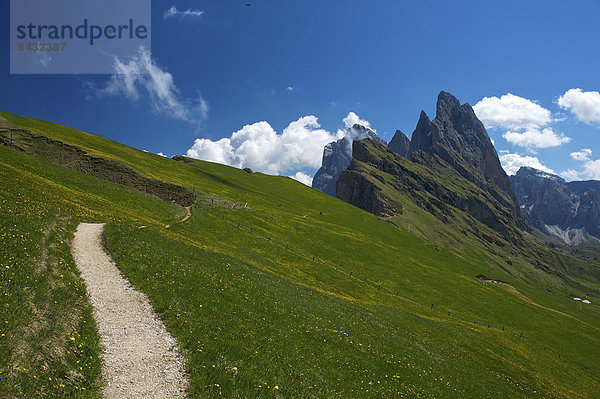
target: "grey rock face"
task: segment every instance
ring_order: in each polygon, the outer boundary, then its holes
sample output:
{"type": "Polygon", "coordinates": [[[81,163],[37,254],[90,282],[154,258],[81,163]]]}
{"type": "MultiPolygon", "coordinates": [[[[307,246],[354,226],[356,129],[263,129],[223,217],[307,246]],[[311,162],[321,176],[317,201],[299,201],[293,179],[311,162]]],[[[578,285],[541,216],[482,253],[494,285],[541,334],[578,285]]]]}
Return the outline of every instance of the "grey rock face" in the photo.
{"type": "Polygon", "coordinates": [[[355,140],[361,140],[367,138],[386,146],[386,142],[380,138],[370,129],[361,125],[355,124],[347,130],[345,137],[336,141],[330,143],[325,146],[323,154],[322,165],[315,175],[313,179],[312,187],[316,188],[325,193],[335,197],[336,195],[336,185],[340,172],[346,169],[352,159],[352,142],[355,140]]]}
{"type": "Polygon", "coordinates": [[[461,104],[453,95],[442,91],[438,96],[435,119],[430,122],[426,114],[422,111],[419,121],[411,139],[410,150],[411,154],[419,150],[434,154],[447,162],[465,178],[481,186],[487,185],[489,193],[510,208],[515,216],[519,215],[518,205],[511,186],[511,182],[501,165],[496,151],[483,125],[476,116],[470,104],[461,104]],[[497,185],[500,192],[491,185],[497,185]]]}
{"type": "Polygon", "coordinates": [[[408,157],[410,149],[410,141],[408,137],[404,133],[399,130],[398,129],[392,139],[388,145],[388,149],[393,152],[403,157],[408,157]]]}
{"type": "Polygon", "coordinates": [[[549,235],[558,237],[570,245],[577,245],[595,243],[600,243],[600,181],[578,181],[568,183],[558,176],[547,173],[528,167],[521,167],[515,176],[511,177],[514,190],[522,211],[528,223],[549,235]]]}
{"type": "Polygon", "coordinates": [[[436,117],[428,127],[426,116],[423,111],[414,134],[418,135],[411,142],[411,152],[421,149],[427,152],[436,154],[449,163],[466,178],[472,181],[478,180],[477,171],[488,181],[495,183],[502,190],[508,193],[512,193],[510,180],[501,166],[497,153],[483,125],[476,116],[470,104],[462,104],[453,96],[449,93],[441,91],[438,97],[436,109],[436,117]]]}
{"type": "Polygon", "coordinates": [[[393,213],[383,201],[379,193],[378,187],[367,179],[364,174],[355,171],[350,168],[343,171],[340,175],[337,186],[337,197],[346,202],[378,216],[389,216],[393,213]]]}
{"type": "Polygon", "coordinates": [[[431,121],[424,111],[421,111],[419,119],[416,127],[411,137],[410,148],[410,152],[421,150],[428,152],[430,152],[432,148],[431,125],[431,121]]]}

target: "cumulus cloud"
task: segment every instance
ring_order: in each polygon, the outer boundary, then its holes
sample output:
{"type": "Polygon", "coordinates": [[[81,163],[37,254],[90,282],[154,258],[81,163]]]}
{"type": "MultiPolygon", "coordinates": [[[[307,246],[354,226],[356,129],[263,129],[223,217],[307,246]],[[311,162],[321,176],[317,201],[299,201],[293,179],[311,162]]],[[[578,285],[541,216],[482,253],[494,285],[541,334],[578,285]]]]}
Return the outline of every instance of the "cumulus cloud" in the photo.
{"type": "Polygon", "coordinates": [[[357,114],[353,112],[349,112],[349,113],[343,120],[344,123],[346,128],[349,128],[357,124],[361,125],[370,129],[376,132],[376,130],[375,129],[371,127],[370,122],[367,121],[360,118],[357,114]]]}
{"type": "Polygon", "coordinates": [[[579,151],[570,153],[571,158],[577,161],[589,161],[592,154],[592,150],[586,148],[579,151]]]}
{"type": "MultiPolygon", "coordinates": [[[[321,165],[323,150],[326,144],[341,138],[352,132],[348,129],[344,131],[340,130],[335,134],[321,128],[316,116],[308,115],[290,123],[279,135],[268,122],[263,121],[247,125],[227,137],[215,141],[208,139],[200,138],[196,139],[192,147],[188,149],[187,156],[194,158],[228,165],[240,168],[247,167],[260,172],[277,175],[284,174],[310,186],[312,178],[303,171],[318,169],[321,165]]],[[[345,127],[350,127],[357,123],[367,126],[371,126],[368,121],[360,119],[354,112],[350,112],[344,120],[345,127]]]]}
{"type": "Polygon", "coordinates": [[[152,57],[150,51],[143,47],[139,48],[138,53],[125,62],[115,57],[112,75],[106,87],[97,91],[98,96],[111,95],[123,95],[136,102],[143,92],[147,95],[153,110],[158,113],[177,119],[193,123],[205,120],[208,114],[208,103],[199,95],[194,99],[183,98],[174,81],[173,76],[158,65],[152,57]]]}
{"type": "Polygon", "coordinates": [[[555,147],[571,141],[571,138],[555,132],[550,128],[545,128],[541,130],[536,128],[531,129],[520,132],[509,131],[503,134],[503,136],[509,143],[530,149],[555,147]]]}
{"type": "Polygon", "coordinates": [[[551,112],[533,101],[522,97],[507,93],[499,98],[497,97],[485,97],[472,107],[477,116],[484,124],[488,128],[495,128],[497,127],[509,129],[524,129],[544,126],[552,121],[552,116],[551,112]]]}
{"type": "Polygon", "coordinates": [[[183,11],[178,10],[176,6],[173,6],[167,10],[163,15],[163,18],[166,19],[174,17],[198,17],[202,16],[205,12],[204,11],[188,9],[183,11]]]}
{"type": "Polygon", "coordinates": [[[596,180],[600,180],[600,160],[592,160],[592,150],[587,148],[576,152],[571,153],[571,158],[577,161],[582,162],[582,169],[578,171],[570,169],[562,173],[563,176],[568,177],[572,180],[591,179],[596,180]]]}
{"type": "Polygon", "coordinates": [[[585,163],[583,169],[582,176],[587,179],[600,180],[600,160],[590,160],[585,163]]]}
{"type": "Polygon", "coordinates": [[[504,154],[500,156],[500,159],[502,166],[508,175],[512,175],[516,174],[519,169],[523,166],[531,167],[549,173],[556,174],[553,170],[542,164],[540,160],[536,157],[528,156],[523,156],[517,153],[501,152],[504,154]]]}
{"type": "Polygon", "coordinates": [[[310,176],[300,171],[294,175],[289,177],[298,181],[308,186],[312,186],[312,182],[313,178],[310,176]]]}
{"type": "Polygon", "coordinates": [[[196,139],[193,146],[186,153],[190,157],[225,164],[236,167],[249,167],[254,170],[270,174],[276,174],[287,173],[307,168],[315,169],[320,167],[323,149],[326,144],[337,139],[329,131],[321,129],[316,117],[311,115],[303,117],[291,123],[279,134],[265,121],[247,125],[227,138],[214,141],[207,139],[196,139]]]}
{"type": "Polygon", "coordinates": [[[579,172],[575,170],[571,169],[569,169],[564,171],[560,174],[565,180],[569,181],[580,180],[579,172]]]}
{"type": "Polygon", "coordinates": [[[288,86],[285,90],[289,92],[291,92],[295,91],[295,88],[292,86],[288,86]]]}
{"type": "Polygon", "coordinates": [[[567,90],[562,96],[558,97],[557,104],[563,109],[569,110],[578,120],[587,124],[600,124],[600,93],[597,91],[589,91],[585,92],[578,88],[576,88],[567,90]]]}
{"type": "Polygon", "coordinates": [[[549,110],[541,106],[534,101],[508,93],[500,97],[485,97],[473,107],[477,116],[487,128],[500,128],[505,130],[503,136],[509,143],[526,148],[533,151],[534,149],[554,147],[570,142],[571,138],[555,132],[548,124],[557,121],[549,110]]]}

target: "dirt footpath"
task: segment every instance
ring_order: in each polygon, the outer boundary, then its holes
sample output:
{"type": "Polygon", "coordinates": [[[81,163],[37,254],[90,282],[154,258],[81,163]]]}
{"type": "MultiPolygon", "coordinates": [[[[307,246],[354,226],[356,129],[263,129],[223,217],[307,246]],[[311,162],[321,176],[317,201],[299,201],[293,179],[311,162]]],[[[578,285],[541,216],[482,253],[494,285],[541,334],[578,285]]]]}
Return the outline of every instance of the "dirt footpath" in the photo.
{"type": "Polygon", "coordinates": [[[110,257],[103,249],[101,241],[104,224],[89,224],[83,223],[78,226],[72,245],[72,250],[75,261],[87,288],[103,348],[102,361],[103,397],[108,399],[127,398],[186,398],[187,380],[184,371],[184,363],[176,342],[156,315],[146,296],[134,290],[130,283],[123,277],[110,257]]]}

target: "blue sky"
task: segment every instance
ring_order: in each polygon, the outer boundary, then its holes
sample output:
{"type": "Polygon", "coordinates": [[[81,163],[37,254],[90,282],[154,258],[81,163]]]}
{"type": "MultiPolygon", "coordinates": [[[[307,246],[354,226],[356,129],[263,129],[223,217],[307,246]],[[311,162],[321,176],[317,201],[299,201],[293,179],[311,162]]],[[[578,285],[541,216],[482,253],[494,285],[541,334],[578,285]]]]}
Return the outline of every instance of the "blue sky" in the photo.
{"type": "MultiPolygon", "coordinates": [[[[600,76],[600,1],[577,1],[361,1],[262,0],[152,1],[152,48],[120,63],[122,75],[9,75],[9,29],[1,35],[0,109],[76,127],[141,149],[173,155],[187,153],[197,139],[202,139],[190,154],[239,166],[249,166],[269,173],[291,175],[301,171],[312,176],[324,142],[342,134],[345,124],[359,120],[369,124],[388,142],[397,128],[411,136],[422,108],[433,119],[438,91],[451,91],[460,101],[475,105],[507,168],[512,171],[521,164],[538,165],[570,178],[600,178],[600,76]],[[149,78],[126,75],[133,69],[151,72],[149,78]]],[[[0,17],[4,27],[9,25],[8,0],[0,4],[0,17]]]]}

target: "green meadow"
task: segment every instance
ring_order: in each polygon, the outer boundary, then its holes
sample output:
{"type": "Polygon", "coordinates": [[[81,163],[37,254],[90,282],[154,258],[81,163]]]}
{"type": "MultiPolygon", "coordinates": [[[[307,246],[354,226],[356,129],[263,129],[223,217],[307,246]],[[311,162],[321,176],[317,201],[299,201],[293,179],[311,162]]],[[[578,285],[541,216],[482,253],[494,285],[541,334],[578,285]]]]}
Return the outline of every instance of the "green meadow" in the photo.
{"type": "Polygon", "coordinates": [[[1,112],[8,122],[133,167],[148,176],[188,187],[198,195],[190,219],[182,223],[184,209],[136,190],[73,171],[0,145],[0,397],[100,397],[100,345],[85,290],[70,253],[70,241],[79,222],[106,222],[106,243],[120,270],[138,290],[146,294],[182,348],[190,381],[189,396],[201,398],[266,398],[530,397],[597,398],[600,392],[600,308],[596,303],[600,293],[598,263],[553,252],[530,235],[521,247],[482,243],[459,232],[467,227],[485,230],[485,225],[469,226],[466,216],[445,225],[401,195],[394,199],[404,207],[404,214],[384,220],[287,178],[270,176],[200,161],[180,162],[144,152],[75,129],[1,112]],[[478,274],[508,282],[510,286],[480,282],[478,274]],[[588,295],[593,304],[585,306],[569,299],[588,295]],[[537,261],[549,266],[551,273],[537,266],[537,261]]]}

